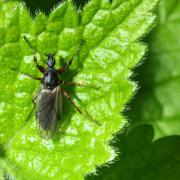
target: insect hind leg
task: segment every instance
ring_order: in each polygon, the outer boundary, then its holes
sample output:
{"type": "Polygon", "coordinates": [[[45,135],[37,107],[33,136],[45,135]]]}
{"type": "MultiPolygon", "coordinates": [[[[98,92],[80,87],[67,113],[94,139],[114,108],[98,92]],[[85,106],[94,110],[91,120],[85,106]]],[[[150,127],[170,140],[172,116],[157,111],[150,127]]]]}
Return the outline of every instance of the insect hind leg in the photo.
{"type": "Polygon", "coordinates": [[[33,108],[29,114],[26,120],[26,121],[30,121],[29,120],[32,114],[35,109],[36,105],[34,105],[33,108]]]}
{"type": "Polygon", "coordinates": [[[37,91],[33,97],[33,99],[32,97],[33,108],[29,114],[26,120],[26,121],[30,121],[29,120],[32,114],[35,109],[36,105],[36,102],[35,101],[37,97],[38,91],[37,91]]]}
{"type": "Polygon", "coordinates": [[[86,114],[83,113],[74,102],[68,93],[68,92],[63,89],[62,88],[62,92],[64,95],[71,103],[76,109],[79,113],[89,120],[95,123],[100,126],[102,125],[97,121],[91,118],[87,112],[86,113],[86,114]]]}

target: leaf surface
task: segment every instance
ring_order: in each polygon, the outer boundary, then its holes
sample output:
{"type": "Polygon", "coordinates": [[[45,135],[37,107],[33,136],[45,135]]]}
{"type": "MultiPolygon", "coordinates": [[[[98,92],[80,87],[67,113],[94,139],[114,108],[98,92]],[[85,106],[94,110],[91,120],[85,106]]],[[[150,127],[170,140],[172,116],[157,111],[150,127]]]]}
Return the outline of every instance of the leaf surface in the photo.
{"type": "Polygon", "coordinates": [[[0,54],[1,72],[0,89],[1,93],[0,98],[0,119],[1,123],[0,130],[0,143],[2,147],[1,163],[2,171],[18,179],[59,179],[82,179],[85,174],[95,171],[95,167],[113,160],[116,154],[108,142],[113,138],[113,134],[119,131],[126,124],[126,120],[120,113],[132,95],[136,88],[135,84],[128,79],[132,74],[131,69],[141,60],[144,55],[146,50],[146,46],[138,42],[139,38],[146,34],[153,24],[155,17],[152,13],[157,1],[141,0],[114,0],[112,4],[105,0],[91,0],[81,13],[81,19],[70,1],[66,1],[53,10],[49,17],[40,12],[35,19],[32,19],[24,5],[15,1],[6,2],[0,1],[0,54]],[[83,39],[84,43],[79,53],[74,59],[71,69],[62,77],[65,80],[72,80],[76,82],[84,82],[86,85],[98,87],[98,89],[88,87],[84,88],[77,87],[73,88],[64,87],[69,91],[74,101],[83,112],[88,114],[102,125],[100,127],[90,119],[84,117],[77,112],[65,98],[63,100],[63,111],[60,128],[54,139],[48,140],[43,139],[37,134],[35,116],[28,122],[25,121],[32,108],[31,102],[31,98],[40,84],[9,70],[10,65],[20,70],[37,76],[41,75],[34,66],[32,52],[26,43],[23,39],[23,34],[27,37],[36,51],[36,56],[41,64],[46,63],[44,53],[56,52],[57,67],[67,62],[79,46],[81,39],[83,39]]]}

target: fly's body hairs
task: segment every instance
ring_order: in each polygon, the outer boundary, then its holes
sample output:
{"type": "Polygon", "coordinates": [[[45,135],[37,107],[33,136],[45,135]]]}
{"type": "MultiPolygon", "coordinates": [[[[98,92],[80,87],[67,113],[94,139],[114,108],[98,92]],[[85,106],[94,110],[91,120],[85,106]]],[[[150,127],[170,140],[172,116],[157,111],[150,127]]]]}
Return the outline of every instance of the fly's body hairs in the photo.
{"type": "MultiPolygon", "coordinates": [[[[52,138],[58,127],[58,122],[61,118],[62,110],[63,103],[62,105],[62,96],[64,95],[71,103],[78,112],[89,119],[88,115],[83,113],[80,109],[74,102],[71,98],[67,91],[63,88],[60,86],[63,84],[69,86],[80,86],[85,87],[85,85],[73,82],[66,82],[60,79],[59,80],[59,76],[67,71],[72,63],[73,59],[76,55],[82,45],[82,41],[80,44],[78,48],[75,52],[70,60],[63,66],[57,69],[55,67],[55,60],[54,55],[56,54],[48,53],[50,54],[45,54],[47,57],[46,61],[47,63],[47,68],[38,64],[37,59],[35,55],[33,46],[30,43],[26,36],[24,36],[24,39],[32,50],[33,52],[33,56],[34,62],[37,68],[43,75],[43,77],[35,77],[26,73],[21,72],[16,69],[11,67],[11,70],[29,77],[29,78],[40,81],[41,85],[39,89],[32,99],[33,105],[34,105],[32,110],[29,114],[27,118],[28,121],[35,109],[36,111],[36,115],[37,125],[38,131],[41,137],[45,139],[48,139],[52,138]]],[[[92,119],[91,120],[94,122],[99,125],[101,125],[96,121],[92,119]]]]}

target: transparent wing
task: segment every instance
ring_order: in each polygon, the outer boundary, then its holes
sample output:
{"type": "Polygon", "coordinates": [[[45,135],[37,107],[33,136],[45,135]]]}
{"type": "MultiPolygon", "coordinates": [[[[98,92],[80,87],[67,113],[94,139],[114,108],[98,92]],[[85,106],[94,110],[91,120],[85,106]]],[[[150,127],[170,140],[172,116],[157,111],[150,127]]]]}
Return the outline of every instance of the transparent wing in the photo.
{"type": "Polygon", "coordinates": [[[37,107],[36,111],[37,125],[39,133],[42,138],[47,139],[52,138],[52,137],[57,129],[58,125],[58,121],[60,118],[60,117],[62,110],[62,98],[60,86],[51,90],[41,88],[41,90],[38,95],[37,100],[37,107]]]}

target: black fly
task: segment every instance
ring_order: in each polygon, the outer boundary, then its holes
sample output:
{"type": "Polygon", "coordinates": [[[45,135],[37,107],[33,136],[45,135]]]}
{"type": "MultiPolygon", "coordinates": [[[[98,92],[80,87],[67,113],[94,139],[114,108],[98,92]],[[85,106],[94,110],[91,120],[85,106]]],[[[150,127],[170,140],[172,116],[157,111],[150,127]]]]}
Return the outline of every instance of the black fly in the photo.
{"type": "Polygon", "coordinates": [[[76,55],[80,48],[81,44],[72,57],[66,64],[58,69],[55,69],[55,61],[54,54],[45,54],[47,57],[47,68],[43,67],[38,64],[37,59],[34,53],[34,50],[30,43],[28,39],[24,36],[24,38],[27,43],[32,50],[33,50],[34,62],[36,66],[41,73],[43,73],[43,77],[42,78],[36,77],[33,76],[22,72],[20,72],[14,68],[11,68],[12,71],[18,72],[27,76],[35,80],[39,80],[41,82],[41,86],[38,91],[32,99],[34,106],[27,119],[28,120],[35,109],[36,109],[36,116],[38,129],[39,133],[42,138],[47,139],[52,138],[58,126],[58,121],[60,118],[62,111],[62,95],[63,95],[69,100],[79,113],[83,114],[82,112],[76,105],[71,98],[67,91],[60,86],[63,84],[71,86],[84,86],[84,85],[72,82],[66,82],[62,80],[59,79],[58,75],[65,73],[69,68],[75,55],[76,55]]]}

